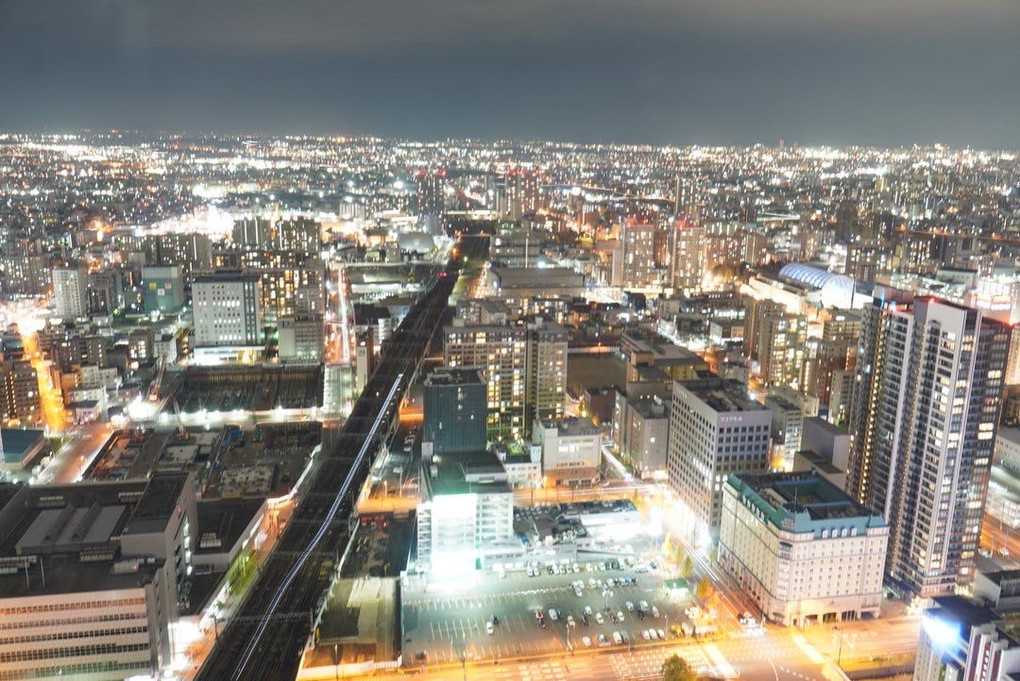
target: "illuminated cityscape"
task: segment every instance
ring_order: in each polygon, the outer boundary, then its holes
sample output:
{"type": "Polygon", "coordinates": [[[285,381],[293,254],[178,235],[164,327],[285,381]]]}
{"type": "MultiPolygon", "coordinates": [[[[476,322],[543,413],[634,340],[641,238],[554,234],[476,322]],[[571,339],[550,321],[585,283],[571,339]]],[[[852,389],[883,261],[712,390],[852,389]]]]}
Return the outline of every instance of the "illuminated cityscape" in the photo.
{"type": "Polygon", "coordinates": [[[47,0],[0,5],[0,681],[1020,681],[1020,87],[1020,7],[1015,0],[768,0],[472,0],[276,1],[47,0]]]}
{"type": "Polygon", "coordinates": [[[457,141],[429,144],[372,138],[146,135],[110,132],[0,137],[3,317],[3,477],[0,678],[564,678],[662,678],[674,653],[690,673],[715,678],[942,678],[981,654],[997,661],[996,680],[1013,668],[1018,572],[1020,351],[1011,331],[1020,318],[1020,161],[1014,153],[933,148],[677,147],[457,141]]]}

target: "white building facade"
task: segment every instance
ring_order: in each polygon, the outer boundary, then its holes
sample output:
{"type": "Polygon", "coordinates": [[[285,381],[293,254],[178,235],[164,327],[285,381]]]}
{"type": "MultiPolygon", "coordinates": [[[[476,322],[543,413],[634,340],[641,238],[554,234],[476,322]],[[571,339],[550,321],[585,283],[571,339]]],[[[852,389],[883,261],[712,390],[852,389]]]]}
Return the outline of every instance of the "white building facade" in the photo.
{"type": "Polygon", "coordinates": [[[814,474],[769,474],[758,476],[730,476],[724,487],[718,553],[720,565],[731,574],[758,605],[764,618],[790,627],[858,619],[863,615],[878,616],[882,598],[882,587],[889,532],[883,517],[861,507],[828,481],[814,474]]]}

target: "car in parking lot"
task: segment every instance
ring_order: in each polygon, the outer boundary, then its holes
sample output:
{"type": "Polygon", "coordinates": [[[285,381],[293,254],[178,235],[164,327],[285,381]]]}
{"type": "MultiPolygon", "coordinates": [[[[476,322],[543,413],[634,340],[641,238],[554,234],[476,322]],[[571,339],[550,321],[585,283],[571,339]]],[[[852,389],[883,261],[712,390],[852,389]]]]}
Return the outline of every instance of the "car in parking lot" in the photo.
{"type": "Polygon", "coordinates": [[[649,608],[649,603],[645,600],[641,600],[639,604],[641,609],[644,610],[648,610],[649,608]]]}
{"type": "Polygon", "coordinates": [[[622,634],[618,631],[614,631],[612,635],[613,637],[613,641],[618,645],[622,645],[623,641],[622,634]]]}
{"type": "Polygon", "coordinates": [[[630,612],[634,612],[634,606],[633,602],[629,601],[628,600],[625,604],[626,609],[630,612]]]}
{"type": "Polygon", "coordinates": [[[584,614],[588,616],[592,616],[594,614],[590,605],[586,605],[584,608],[584,614]]]}
{"type": "Polygon", "coordinates": [[[592,643],[592,641],[590,637],[586,635],[582,637],[582,643],[583,643],[585,647],[591,647],[592,643]]]}
{"type": "Polygon", "coordinates": [[[568,615],[566,621],[568,626],[575,626],[576,624],[574,617],[572,615],[568,615]]]}
{"type": "Polygon", "coordinates": [[[486,631],[488,635],[490,635],[494,634],[495,628],[494,624],[493,624],[492,620],[488,620],[486,623],[486,631]]]}
{"type": "Polygon", "coordinates": [[[595,618],[598,624],[604,624],[605,620],[601,612],[595,614],[595,618]]]}
{"type": "Polygon", "coordinates": [[[652,639],[651,638],[650,630],[646,630],[648,629],[642,631],[642,638],[647,641],[652,639]]]}
{"type": "Polygon", "coordinates": [[[665,640],[666,636],[664,630],[660,629],[657,629],[656,632],[660,640],[665,640]]]}
{"type": "Polygon", "coordinates": [[[552,621],[556,621],[560,618],[560,614],[559,613],[556,609],[552,608],[550,608],[548,612],[549,612],[549,616],[552,621]]]}
{"type": "Polygon", "coordinates": [[[660,612],[657,607],[653,605],[651,609],[652,615],[655,619],[660,617],[660,612]]]}
{"type": "Polygon", "coordinates": [[[605,634],[600,633],[598,636],[599,645],[602,647],[608,646],[611,644],[605,634]]]}

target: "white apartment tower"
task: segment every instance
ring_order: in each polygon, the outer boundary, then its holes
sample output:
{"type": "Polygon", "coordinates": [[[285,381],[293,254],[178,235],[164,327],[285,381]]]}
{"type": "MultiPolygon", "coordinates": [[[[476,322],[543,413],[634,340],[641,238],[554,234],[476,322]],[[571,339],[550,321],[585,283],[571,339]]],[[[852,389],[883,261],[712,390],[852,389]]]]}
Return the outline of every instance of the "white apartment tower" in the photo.
{"type": "Polygon", "coordinates": [[[78,319],[86,317],[88,313],[87,277],[84,268],[69,266],[65,267],[53,267],[52,276],[55,312],[55,316],[64,319],[78,319]]]}

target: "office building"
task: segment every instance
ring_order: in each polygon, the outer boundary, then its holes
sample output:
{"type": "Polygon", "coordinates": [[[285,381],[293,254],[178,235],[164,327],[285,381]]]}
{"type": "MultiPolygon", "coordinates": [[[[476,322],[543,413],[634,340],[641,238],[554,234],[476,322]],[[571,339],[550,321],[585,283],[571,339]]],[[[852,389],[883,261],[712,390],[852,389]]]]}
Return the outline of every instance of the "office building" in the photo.
{"type": "Polygon", "coordinates": [[[973,568],[994,447],[1010,328],[984,318],[980,311],[928,298],[906,303],[879,301],[864,310],[857,376],[849,429],[855,440],[847,491],[862,504],[876,509],[887,518],[891,531],[888,573],[919,597],[931,597],[950,593],[973,579],[973,568]]]}
{"type": "Polygon", "coordinates": [[[74,320],[86,318],[88,314],[88,279],[84,268],[73,266],[65,266],[63,267],[54,267],[52,271],[52,277],[54,297],[54,313],[57,318],[74,320]]]}
{"type": "Polygon", "coordinates": [[[566,394],[568,331],[561,325],[538,318],[527,325],[526,391],[525,416],[527,424],[537,419],[559,418],[563,416],[566,394]]]}
{"type": "Polygon", "coordinates": [[[322,360],[325,340],[323,318],[321,314],[297,314],[280,317],[277,322],[278,332],[278,354],[281,361],[295,361],[317,363],[322,360]]]}
{"type": "Polygon", "coordinates": [[[722,488],[730,474],[751,475],[767,472],[769,466],[771,411],[747,396],[746,387],[739,383],[712,377],[675,383],[673,391],[667,454],[668,483],[703,527],[715,537],[718,531],[721,513],[722,488]]]}
{"type": "Polygon", "coordinates": [[[171,628],[176,621],[198,534],[193,474],[156,474],[152,478],[115,482],[20,487],[0,513],[0,557],[5,567],[0,576],[0,679],[41,678],[69,678],[111,681],[137,676],[156,677],[169,665],[173,651],[171,628]]]}
{"type": "Polygon", "coordinates": [[[601,429],[588,419],[577,417],[566,417],[555,419],[539,419],[535,421],[532,432],[532,443],[541,448],[543,475],[554,484],[575,485],[590,485],[596,481],[602,458],[602,440],[601,429]]]}
{"type": "Polygon", "coordinates": [[[768,620],[788,626],[804,626],[878,616],[883,596],[882,588],[889,530],[882,516],[858,504],[830,482],[812,473],[779,473],[764,475],[730,475],[724,486],[718,550],[719,564],[736,579],[743,593],[749,595],[768,620]]]}
{"type": "Polygon", "coordinates": [[[260,278],[256,275],[226,272],[209,275],[203,275],[196,278],[192,287],[196,347],[235,346],[256,346],[262,343],[261,287],[260,278]]]}
{"type": "Polygon", "coordinates": [[[977,602],[958,596],[935,598],[935,606],[925,611],[921,619],[919,643],[914,663],[913,681],[1011,681],[1020,673],[1020,646],[1014,636],[1007,632],[1006,618],[1001,614],[977,602]]]}
{"type": "Polygon", "coordinates": [[[507,483],[507,474],[494,454],[480,453],[472,456],[451,456],[425,463],[421,476],[424,501],[417,508],[417,553],[415,567],[417,572],[431,575],[433,581],[454,581],[467,578],[480,566],[485,569],[509,559],[520,559],[524,549],[513,531],[513,493],[507,483]]]}
{"type": "Polygon", "coordinates": [[[666,480],[667,451],[669,424],[668,399],[655,395],[633,400],[624,400],[622,409],[617,410],[621,420],[618,426],[614,427],[621,456],[635,474],[643,479],[666,480]]]}
{"type": "Polygon", "coordinates": [[[486,451],[487,387],[479,369],[470,368],[460,369],[440,367],[428,374],[424,381],[423,406],[423,428],[422,443],[423,457],[477,453],[486,451]]]}

